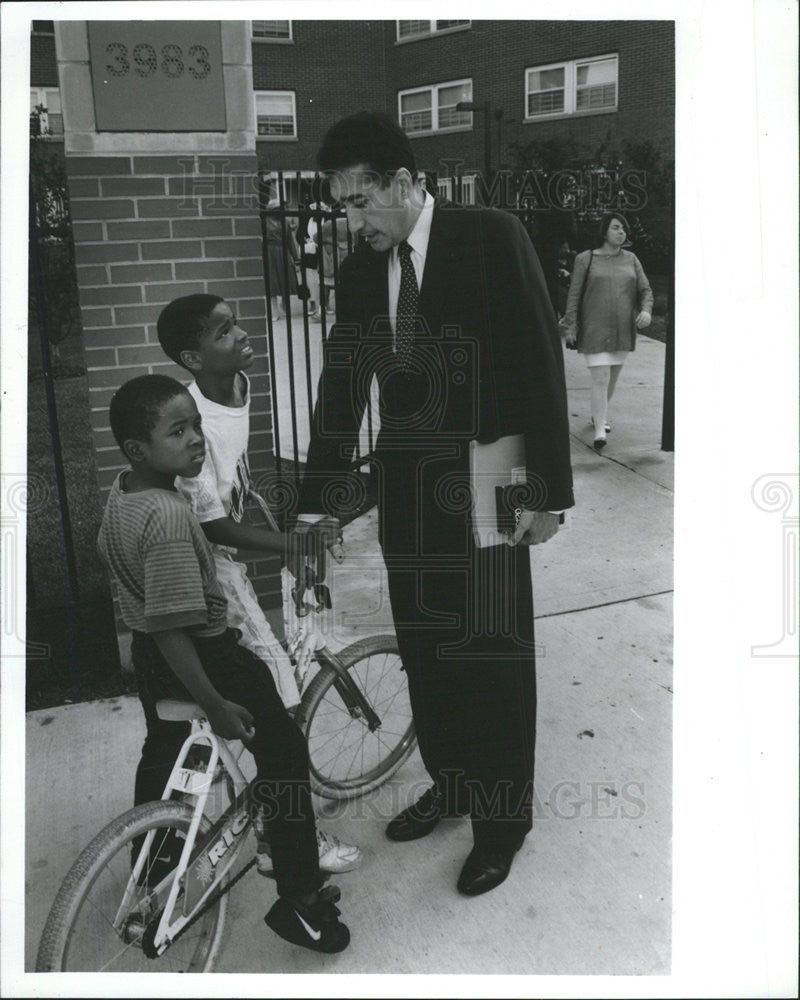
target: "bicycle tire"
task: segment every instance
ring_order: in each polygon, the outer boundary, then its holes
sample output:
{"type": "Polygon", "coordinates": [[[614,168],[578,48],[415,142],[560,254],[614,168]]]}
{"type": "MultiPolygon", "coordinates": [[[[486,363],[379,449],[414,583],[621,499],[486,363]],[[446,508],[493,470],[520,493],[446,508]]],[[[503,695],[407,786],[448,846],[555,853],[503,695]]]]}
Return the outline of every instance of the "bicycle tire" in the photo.
{"type": "MultiPolygon", "coordinates": [[[[158,958],[148,959],[136,942],[125,940],[111,927],[131,872],[131,847],[135,838],[142,838],[151,829],[164,829],[185,837],[193,812],[187,805],[173,801],[158,801],[137,806],[113,820],[84,849],[62,882],[43,929],[36,961],[36,972],[69,971],[207,972],[212,970],[222,944],[228,899],[224,896],[158,958]],[[116,959],[122,968],[109,966],[116,959]],[[111,865],[115,862],[117,871],[112,873],[111,865]],[[110,875],[111,885],[103,874],[110,875]]],[[[131,911],[129,936],[144,925],[131,911]]],[[[204,834],[212,824],[204,815],[198,833],[204,834]]],[[[142,894],[148,891],[146,879],[142,894]]]]}
{"type": "Polygon", "coordinates": [[[402,670],[396,638],[390,635],[379,635],[357,641],[335,654],[360,686],[385,724],[373,734],[362,721],[351,717],[334,686],[336,672],[324,664],[304,693],[298,715],[309,747],[310,763],[309,771],[312,791],[323,797],[342,801],[353,799],[372,791],[384,783],[408,758],[416,745],[416,736],[410,707],[405,674],[402,670]],[[385,728],[387,712],[392,712],[392,729],[385,728]],[[382,685],[383,678],[388,678],[388,684],[382,685]]]}

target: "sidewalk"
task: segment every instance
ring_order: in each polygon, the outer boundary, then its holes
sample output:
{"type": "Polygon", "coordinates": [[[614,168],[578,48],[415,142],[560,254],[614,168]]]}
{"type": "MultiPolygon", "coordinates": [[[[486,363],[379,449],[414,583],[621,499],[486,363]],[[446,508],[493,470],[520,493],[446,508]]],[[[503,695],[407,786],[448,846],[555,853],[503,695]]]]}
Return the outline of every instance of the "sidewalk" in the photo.
{"type": "MultiPolygon", "coordinates": [[[[492,892],[472,900],[457,895],[454,884],[471,840],[467,821],[445,821],[426,839],[408,844],[391,844],[383,834],[385,822],[428,784],[418,753],[380,791],[351,804],[320,803],[326,829],[362,847],[365,861],[358,871],[339,877],[343,914],[354,936],[350,948],[339,956],[318,956],[279,941],[260,922],[274,895],[274,886],[250,874],[232,894],[227,938],[218,970],[225,972],[663,974],[670,969],[671,710],[672,456],[659,451],[665,345],[641,336],[622,373],[612,409],[610,442],[601,455],[594,453],[588,407],[589,381],[582,357],[567,351],[566,360],[577,506],[555,539],[531,550],[537,623],[539,704],[534,828],[516,859],[509,880],[492,892]]],[[[26,856],[26,968],[32,968],[40,932],[57,887],[77,853],[110,818],[129,807],[143,726],[137,699],[123,698],[32,712],[27,717],[26,856]],[[81,776],[96,773],[100,746],[106,779],[94,786],[81,776]]],[[[367,615],[369,633],[392,627],[379,598],[384,588],[372,511],[345,529],[346,560],[331,579],[337,616],[333,644],[342,644],[359,631],[348,608],[367,615]]]]}

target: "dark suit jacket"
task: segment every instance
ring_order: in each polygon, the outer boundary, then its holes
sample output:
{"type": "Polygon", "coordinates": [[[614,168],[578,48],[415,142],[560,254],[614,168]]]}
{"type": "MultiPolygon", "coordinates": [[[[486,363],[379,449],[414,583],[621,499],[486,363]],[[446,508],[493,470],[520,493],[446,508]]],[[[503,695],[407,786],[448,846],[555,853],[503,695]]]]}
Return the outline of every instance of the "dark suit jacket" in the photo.
{"type": "Polygon", "coordinates": [[[373,374],[377,374],[381,388],[381,430],[375,451],[379,462],[412,471],[414,456],[450,440],[456,448],[473,438],[486,443],[508,434],[525,433],[528,478],[535,482],[532,509],[557,510],[573,506],[562,346],[539,262],[527,233],[517,218],[499,210],[457,206],[436,200],[419,300],[422,324],[415,337],[415,356],[420,360],[420,373],[410,380],[397,372],[388,317],[388,256],[362,244],[342,265],[337,293],[337,321],[328,337],[300,506],[302,511],[342,513],[337,504],[349,491],[324,489],[331,475],[342,477],[353,456],[373,374]]]}

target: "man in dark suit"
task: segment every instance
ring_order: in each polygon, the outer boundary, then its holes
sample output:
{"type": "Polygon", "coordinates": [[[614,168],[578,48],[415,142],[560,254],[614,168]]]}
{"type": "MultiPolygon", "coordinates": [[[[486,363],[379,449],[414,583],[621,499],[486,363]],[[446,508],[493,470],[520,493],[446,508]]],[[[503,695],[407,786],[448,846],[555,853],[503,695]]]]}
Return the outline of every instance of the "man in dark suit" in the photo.
{"type": "Polygon", "coordinates": [[[349,227],[362,241],[341,267],[335,324],[327,340],[300,510],[337,515],[349,491],[331,487],[347,478],[373,375],[380,385],[380,429],[372,462],[379,486],[379,537],[388,572],[389,595],[423,761],[433,780],[432,787],[388,824],[387,837],[400,842],[429,834],[444,816],[470,816],[474,843],[457,883],[460,893],[477,896],[506,879],[515,853],[531,828],[536,701],[532,594],[528,545],[547,541],[558,529],[559,513],[573,504],[562,349],[536,252],[518,219],[498,210],[455,206],[433,199],[419,182],[410,142],[396,124],[384,115],[361,111],[331,127],[318,154],[319,168],[328,176],[332,200],[345,207],[349,227]],[[524,435],[528,496],[511,543],[479,547],[471,518],[470,454],[476,443],[489,443],[509,435],[524,435]]]}

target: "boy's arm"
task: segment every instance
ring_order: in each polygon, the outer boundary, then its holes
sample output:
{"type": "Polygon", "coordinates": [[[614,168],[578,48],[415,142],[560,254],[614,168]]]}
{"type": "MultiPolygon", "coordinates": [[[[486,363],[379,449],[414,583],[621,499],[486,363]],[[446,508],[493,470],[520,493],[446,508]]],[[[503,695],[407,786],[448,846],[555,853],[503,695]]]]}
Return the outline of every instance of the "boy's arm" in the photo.
{"type": "Polygon", "coordinates": [[[243,550],[284,553],[290,536],[283,533],[260,527],[236,522],[230,517],[226,516],[215,519],[201,522],[201,527],[210,542],[243,550]]]}
{"type": "Polygon", "coordinates": [[[306,528],[303,532],[284,533],[261,527],[239,523],[229,517],[225,517],[200,523],[207,538],[213,543],[236,548],[241,556],[247,557],[250,551],[259,552],[275,552],[284,556],[285,563],[296,579],[302,571],[303,561],[306,555],[315,556],[315,549],[324,544],[338,563],[345,558],[341,549],[341,529],[336,518],[324,518],[310,530],[306,528]]]}
{"type": "Polygon", "coordinates": [[[239,739],[248,744],[253,737],[253,717],[244,707],[223,698],[209,680],[190,637],[184,629],[176,628],[150,634],[172,670],[203,709],[214,732],[225,739],[239,739]]]}

